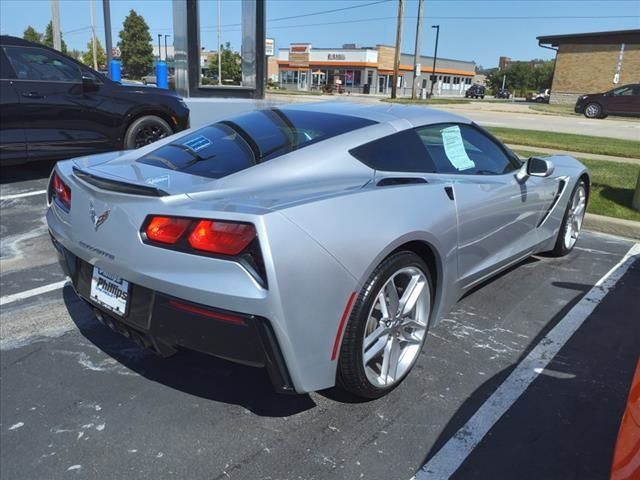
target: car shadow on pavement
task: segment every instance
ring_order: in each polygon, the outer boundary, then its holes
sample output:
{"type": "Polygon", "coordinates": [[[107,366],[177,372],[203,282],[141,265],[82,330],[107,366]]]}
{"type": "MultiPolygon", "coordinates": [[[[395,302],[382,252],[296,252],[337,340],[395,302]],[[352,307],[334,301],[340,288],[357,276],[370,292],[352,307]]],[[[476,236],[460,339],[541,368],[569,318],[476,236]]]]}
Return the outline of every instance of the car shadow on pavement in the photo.
{"type": "MultiPolygon", "coordinates": [[[[628,390],[638,358],[637,347],[640,336],[640,329],[633,319],[632,292],[614,291],[587,319],[540,374],[490,430],[450,478],[454,479],[517,478],[523,480],[544,478],[581,479],[609,478],[614,445],[628,390]]],[[[461,429],[508,377],[516,367],[567,314],[583,296],[578,296],[554,316],[513,363],[482,384],[463,402],[436,439],[423,461],[424,466],[453,437],[468,443],[470,431],[461,429]]],[[[585,292],[591,289],[593,285],[554,281],[553,286],[585,292]]],[[[640,272],[640,261],[634,268],[640,272]]]]}
{"type": "Polygon", "coordinates": [[[174,389],[209,400],[242,406],[258,416],[277,417],[290,416],[314,408],[316,405],[309,395],[291,395],[279,394],[275,392],[264,369],[245,366],[197,352],[183,351],[169,358],[163,358],[148,350],[144,349],[100,323],[89,306],[75,294],[72,288],[64,288],[63,298],[70,316],[84,337],[103,352],[131,370],[148,379],[174,389]]]}
{"type": "Polygon", "coordinates": [[[25,181],[48,178],[57,161],[40,161],[38,162],[32,162],[21,165],[7,166],[1,167],[0,184],[6,184],[25,181]]]}

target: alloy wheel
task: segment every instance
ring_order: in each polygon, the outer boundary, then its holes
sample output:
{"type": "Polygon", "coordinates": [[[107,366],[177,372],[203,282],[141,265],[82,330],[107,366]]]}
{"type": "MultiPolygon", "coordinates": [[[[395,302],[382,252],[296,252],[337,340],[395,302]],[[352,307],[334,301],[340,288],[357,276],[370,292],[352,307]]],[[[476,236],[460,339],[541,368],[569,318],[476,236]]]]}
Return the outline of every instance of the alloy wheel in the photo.
{"type": "Polygon", "coordinates": [[[370,310],[364,332],[362,355],[364,368],[367,378],[374,386],[386,388],[398,383],[411,368],[419,355],[426,334],[431,302],[430,288],[425,273],[417,267],[409,266],[396,271],[386,282],[377,294],[370,310]]]}
{"type": "Polygon", "coordinates": [[[149,125],[144,125],[136,132],[135,139],[135,148],[139,148],[148,145],[157,141],[171,134],[161,125],[154,124],[149,125]]]}
{"type": "Polygon", "coordinates": [[[566,222],[567,222],[563,240],[566,250],[572,249],[578,238],[584,218],[586,207],[586,192],[585,188],[582,184],[579,185],[574,194],[571,201],[571,206],[568,212],[566,222]]]}

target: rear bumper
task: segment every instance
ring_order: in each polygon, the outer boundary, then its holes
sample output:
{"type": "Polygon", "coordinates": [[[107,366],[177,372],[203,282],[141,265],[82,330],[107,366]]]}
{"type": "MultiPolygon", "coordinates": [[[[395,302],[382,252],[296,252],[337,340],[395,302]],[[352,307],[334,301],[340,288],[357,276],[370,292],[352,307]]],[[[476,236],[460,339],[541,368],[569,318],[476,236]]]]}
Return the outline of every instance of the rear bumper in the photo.
{"type": "Polygon", "coordinates": [[[295,389],[271,324],[264,317],[214,308],[163,294],[139,285],[131,284],[129,292],[129,306],[126,315],[118,316],[91,300],[90,296],[93,266],[75,255],[65,248],[51,235],[52,242],[58,254],[60,265],[71,280],[76,293],[93,308],[98,319],[115,331],[143,346],[151,349],[164,356],[172,354],[179,348],[185,348],[251,366],[265,368],[276,391],[282,393],[295,393],[295,389]]]}

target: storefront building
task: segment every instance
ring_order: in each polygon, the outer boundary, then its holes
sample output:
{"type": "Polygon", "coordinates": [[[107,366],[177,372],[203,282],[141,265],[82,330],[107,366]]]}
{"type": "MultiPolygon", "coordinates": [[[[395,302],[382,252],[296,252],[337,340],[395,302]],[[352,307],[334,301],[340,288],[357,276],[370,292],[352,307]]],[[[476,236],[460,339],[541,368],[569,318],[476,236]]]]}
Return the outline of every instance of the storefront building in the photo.
{"type": "MultiPolygon", "coordinates": [[[[375,47],[357,47],[353,45],[346,45],[341,48],[313,48],[311,44],[291,44],[288,48],[278,49],[279,86],[290,90],[377,94],[386,95],[390,93],[393,79],[393,66],[394,50],[392,46],[379,45],[375,47]]],[[[475,62],[446,59],[437,59],[436,68],[436,82],[434,86],[434,95],[443,96],[464,96],[465,91],[472,83],[475,72],[475,62]]],[[[414,73],[412,54],[401,54],[398,90],[398,96],[410,96],[414,73]]],[[[420,57],[421,75],[418,80],[417,88],[431,89],[432,57],[420,57]]]]}

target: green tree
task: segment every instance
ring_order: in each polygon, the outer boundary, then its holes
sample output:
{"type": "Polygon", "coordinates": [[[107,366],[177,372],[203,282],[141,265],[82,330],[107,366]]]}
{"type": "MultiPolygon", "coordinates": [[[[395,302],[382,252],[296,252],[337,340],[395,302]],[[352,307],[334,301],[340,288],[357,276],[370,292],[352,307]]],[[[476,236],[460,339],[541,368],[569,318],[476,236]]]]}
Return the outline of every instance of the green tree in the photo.
{"type": "MultiPolygon", "coordinates": [[[[232,51],[230,43],[228,41],[224,46],[220,45],[221,61],[222,85],[240,85],[242,80],[242,70],[241,66],[242,62],[241,55],[237,52],[232,51]]],[[[217,79],[218,73],[218,53],[212,56],[209,66],[209,72],[210,76],[217,79]]]]}
{"type": "MultiPolygon", "coordinates": [[[[47,26],[42,41],[43,44],[52,48],[54,48],[53,35],[52,22],[50,21],[47,26]]],[[[62,37],[62,32],[61,35],[61,52],[67,54],[67,46],[62,37]]]]}
{"type": "MultiPolygon", "coordinates": [[[[106,55],[105,51],[100,42],[98,38],[96,38],[96,54],[98,67],[106,65],[106,55]]],[[[87,51],[82,54],[82,62],[89,66],[93,68],[93,49],[92,40],[90,39],[87,44],[87,51]]]]}
{"type": "Polygon", "coordinates": [[[43,42],[42,41],[42,34],[38,32],[30,25],[24,30],[23,35],[23,39],[29,41],[39,43],[43,42]]]}
{"type": "Polygon", "coordinates": [[[123,30],[119,32],[120,40],[118,44],[121,51],[121,58],[124,70],[126,70],[128,75],[133,78],[139,78],[147,73],[152,69],[154,59],[153,55],[152,38],[149,32],[149,28],[143,17],[139,15],[132,9],[123,22],[123,30]]]}
{"type": "Polygon", "coordinates": [[[555,63],[554,59],[549,61],[545,61],[544,63],[533,69],[532,75],[533,85],[534,89],[544,89],[551,88],[552,79],[554,70],[555,63]]]}

